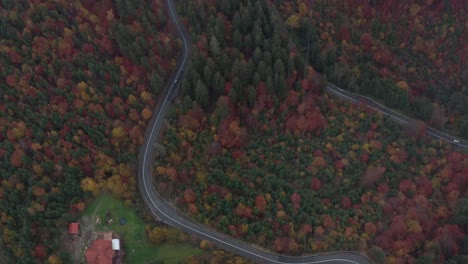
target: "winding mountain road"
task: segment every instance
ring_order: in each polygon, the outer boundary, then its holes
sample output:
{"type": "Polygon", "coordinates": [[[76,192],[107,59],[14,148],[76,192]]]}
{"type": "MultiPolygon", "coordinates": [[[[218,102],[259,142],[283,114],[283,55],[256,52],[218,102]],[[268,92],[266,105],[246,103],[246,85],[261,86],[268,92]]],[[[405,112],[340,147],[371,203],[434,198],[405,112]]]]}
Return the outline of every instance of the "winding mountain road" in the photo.
{"type": "MultiPolygon", "coordinates": [[[[187,63],[188,56],[190,52],[190,46],[188,34],[178,17],[172,0],[167,0],[167,4],[171,18],[176,26],[183,43],[182,51],[178,63],[176,71],[168,85],[163,92],[161,99],[151,119],[139,154],[138,177],[139,188],[144,201],[154,217],[169,225],[180,229],[187,233],[209,241],[226,250],[254,261],[258,263],[269,263],[282,264],[293,263],[316,264],[322,263],[331,264],[372,264],[373,262],[365,256],[358,253],[349,251],[335,252],[309,256],[289,256],[279,255],[222,234],[199,224],[194,221],[181,212],[159,194],[154,187],[152,179],[152,171],[153,149],[165,121],[165,117],[172,102],[177,93],[179,82],[182,76],[187,63]]],[[[357,95],[351,94],[343,91],[337,87],[329,85],[326,90],[350,101],[356,101],[362,99],[357,95]]],[[[382,106],[369,103],[369,106],[381,111],[395,119],[399,119],[402,123],[410,121],[405,117],[393,112],[382,106]]]]}
{"type": "MultiPolygon", "coordinates": [[[[371,98],[349,92],[342,89],[330,83],[328,83],[325,90],[329,93],[348,101],[355,103],[366,102],[368,107],[372,109],[376,110],[382,113],[403,126],[415,121],[408,117],[390,109],[377,102],[371,98]]],[[[457,138],[434,129],[430,127],[426,127],[426,133],[427,135],[440,140],[445,141],[461,149],[468,150],[468,142],[464,140],[457,138]]]]}

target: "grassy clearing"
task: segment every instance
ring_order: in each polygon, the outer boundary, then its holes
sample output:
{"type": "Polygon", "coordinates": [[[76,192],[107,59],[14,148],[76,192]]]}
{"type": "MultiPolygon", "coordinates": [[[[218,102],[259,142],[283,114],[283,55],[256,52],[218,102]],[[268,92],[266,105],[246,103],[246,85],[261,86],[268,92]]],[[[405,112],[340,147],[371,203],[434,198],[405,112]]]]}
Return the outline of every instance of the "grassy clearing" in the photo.
{"type": "Polygon", "coordinates": [[[145,234],[145,224],[138,216],[135,211],[127,207],[120,201],[107,194],[102,194],[86,209],[85,216],[92,216],[93,214],[101,219],[101,223],[96,226],[96,231],[107,231],[112,230],[122,236],[122,245],[126,251],[125,263],[154,263],[158,261],[165,263],[178,263],[185,260],[189,256],[202,254],[204,252],[197,247],[187,244],[178,244],[164,243],[160,245],[155,245],[148,240],[145,234]],[[111,213],[112,222],[105,225],[106,217],[106,210],[111,213]],[[126,219],[126,225],[120,225],[118,221],[122,218],[126,219]]]}

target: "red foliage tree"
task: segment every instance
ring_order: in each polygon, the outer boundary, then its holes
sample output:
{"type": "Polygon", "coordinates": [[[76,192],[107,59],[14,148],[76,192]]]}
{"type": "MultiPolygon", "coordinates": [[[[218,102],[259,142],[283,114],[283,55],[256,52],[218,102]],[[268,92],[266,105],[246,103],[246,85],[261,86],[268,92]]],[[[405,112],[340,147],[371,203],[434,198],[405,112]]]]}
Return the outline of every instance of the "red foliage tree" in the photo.
{"type": "Polygon", "coordinates": [[[240,148],[245,144],[248,136],[246,128],[240,126],[238,119],[229,118],[225,118],[220,124],[218,128],[218,138],[221,145],[227,148],[231,148],[236,147],[240,148]]]}
{"type": "Polygon", "coordinates": [[[44,245],[40,244],[35,246],[33,254],[38,260],[42,260],[46,255],[46,249],[44,245]]]}
{"type": "Polygon", "coordinates": [[[184,191],[184,200],[188,203],[194,203],[196,199],[196,196],[194,191],[190,188],[184,191]]]}
{"type": "Polygon", "coordinates": [[[310,188],[315,191],[316,191],[320,190],[321,186],[321,184],[320,180],[316,177],[314,177],[311,181],[310,188]]]}
{"type": "Polygon", "coordinates": [[[250,219],[251,218],[253,217],[252,211],[253,210],[242,203],[239,203],[236,208],[235,211],[236,214],[241,217],[250,219]]]}
{"type": "Polygon", "coordinates": [[[369,155],[368,154],[364,152],[361,156],[361,160],[362,162],[367,163],[367,162],[369,159],[369,155]]]}
{"type": "Polygon", "coordinates": [[[298,250],[299,246],[295,240],[291,238],[287,237],[280,237],[275,240],[274,245],[275,251],[280,253],[287,252],[293,253],[294,252],[298,250]]]}
{"type": "Polygon", "coordinates": [[[396,239],[402,239],[406,233],[407,231],[407,226],[405,220],[405,216],[399,215],[392,217],[391,225],[390,226],[392,234],[392,238],[393,237],[396,239]]]}
{"type": "Polygon", "coordinates": [[[301,196],[297,193],[293,193],[290,197],[292,203],[297,204],[295,203],[300,203],[301,201],[301,196]]]}
{"type": "Polygon", "coordinates": [[[341,203],[343,208],[346,209],[350,208],[352,205],[352,203],[349,197],[345,196],[344,198],[343,196],[341,203]]]}
{"type": "Polygon", "coordinates": [[[424,196],[428,197],[432,194],[433,190],[432,183],[427,177],[422,177],[417,183],[418,189],[418,193],[424,196]]]}
{"type": "Polygon", "coordinates": [[[373,44],[373,40],[371,34],[368,33],[364,33],[361,37],[361,44],[367,51],[373,44]]]}
{"type": "Polygon", "coordinates": [[[392,238],[392,233],[389,231],[384,231],[376,237],[375,242],[379,247],[385,250],[389,250],[391,248],[392,238]]]}
{"type": "Polygon", "coordinates": [[[297,120],[296,115],[291,115],[286,119],[285,126],[285,130],[290,132],[294,132],[296,130],[297,124],[297,120]]]}
{"type": "Polygon", "coordinates": [[[15,75],[14,74],[10,74],[8,75],[7,75],[6,79],[6,83],[11,87],[15,87],[16,83],[17,83],[17,79],[15,75]]]}
{"type": "Polygon", "coordinates": [[[8,53],[8,54],[12,63],[15,64],[20,64],[22,62],[22,58],[21,55],[16,52],[16,51],[13,50],[8,53]]]}
{"type": "Polygon", "coordinates": [[[351,39],[351,33],[349,27],[345,26],[341,26],[338,32],[337,38],[341,41],[343,41],[344,40],[349,42],[351,39]]]}
{"type": "Polygon", "coordinates": [[[360,185],[364,187],[368,187],[368,188],[372,186],[382,177],[386,170],[386,168],[382,167],[368,167],[368,168],[360,180],[360,185]]]}
{"type": "Polygon", "coordinates": [[[367,233],[369,235],[374,235],[377,230],[376,226],[371,222],[367,222],[364,226],[365,233],[367,233]]]}
{"type": "Polygon", "coordinates": [[[281,233],[282,231],[283,235],[288,235],[291,229],[291,227],[288,223],[284,223],[286,224],[283,224],[281,228],[281,233]]]}
{"type": "Polygon", "coordinates": [[[408,154],[404,148],[399,148],[401,149],[397,152],[396,156],[397,155],[399,162],[405,162],[407,159],[408,158],[408,154]]]}
{"type": "Polygon", "coordinates": [[[255,205],[258,210],[262,213],[264,213],[266,208],[266,200],[263,195],[258,195],[255,199],[255,205]]]}
{"type": "Polygon", "coordinates": [[[50,50],[49,41],[49,40],[41,36],[37,37],[36,36],[33,40],[32,46],[33,50],[34,53],[41,54],[41,55],[50,50]]]}
{"type": "Polygon", "coordinates": [[[381,193],[386,194],[390,189],[387,183],[384,183],[380,184],[377,188],[377,190],[381,193]]]}
{"type": "Polygon", "coordinates": [[[323,226],[328,229],[332,229],[336,228],[336,224],[332,217],[328,215],[323,215],[323,226]]]}
{"type": "Polygon", "coordinates": [[[403,179],[399,184],[399,190],[405,194],[407,195],[411,193],[414,194],[415,194],[416,190],[416,186],[415,185],[411,180],[407,179],[403,179]]]}
{"type": "Polygon", "coordinates": [[[379,63],[383,65],[390,65],[393,60],[393,56],[392,52],[388,49],[387,50],[386,48],[379,51],[374,54],[374,60],[379,63]]]}
{"type": "Polygon", "coordinates": [[[417,120],[413,120],[415,121],[410,122],[406,125],[404,129],[407,134],[412,137],[420,137],[424,135],[426,131],[426,125],[423,121],[417,120]]]}
{"type": "Polygon", "coordinates": [[[287,103],[291,106],[297,106],[297,105],[299,102],[299,97],[296,91],[292,90],[291,89],[288,93],[287,99],[287,103]]]}
{"type": "Polygon", "coordinates": [[[282,253],[286,251],[289,247],[289,238],[287,237],[282,237],[280,238],[276,238],[275,242],[274,243],[274,247],[276,252],[282,253]]]}
{"type": "Polygon", "coordinates": [[[435,240],[439,243],[442,253],[446,259],[457,254],[459,249],[458,240],[464,237],[463,233],[457,225],[446,224],[436,230],[436,236],[435,240]]]}
{"type": "Polygon", "coordinates": [[[302,224],[301,227],[301,232],[306,235],[311,234],[313,231],[313,229],[311,225],[309,224],[302,224]]]}
{"type": "Polygon", "coordinates": [[[463,160],[463,156],[460,152],[452,151],[453,152],[449,152],[447,156],[447,161],[450,163],[455,163],[459,161],[463,160]]]}

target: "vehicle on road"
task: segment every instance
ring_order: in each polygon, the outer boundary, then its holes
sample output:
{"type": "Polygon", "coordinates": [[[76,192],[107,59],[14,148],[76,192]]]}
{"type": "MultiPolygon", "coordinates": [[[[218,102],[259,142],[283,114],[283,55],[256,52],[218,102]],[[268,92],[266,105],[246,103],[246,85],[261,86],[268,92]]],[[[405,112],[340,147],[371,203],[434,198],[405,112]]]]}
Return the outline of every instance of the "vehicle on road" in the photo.
{"type": "Polygon", "coordinates": [[[454,139],[453,142],[456,143],[460,143],[460,141],[456,139],[454,139]]]}
{"type": "Polygon", "coordinates": [[[174,84],[176,84],[178,81],[178,79],[175,79],[173,83],[174,84]]]}

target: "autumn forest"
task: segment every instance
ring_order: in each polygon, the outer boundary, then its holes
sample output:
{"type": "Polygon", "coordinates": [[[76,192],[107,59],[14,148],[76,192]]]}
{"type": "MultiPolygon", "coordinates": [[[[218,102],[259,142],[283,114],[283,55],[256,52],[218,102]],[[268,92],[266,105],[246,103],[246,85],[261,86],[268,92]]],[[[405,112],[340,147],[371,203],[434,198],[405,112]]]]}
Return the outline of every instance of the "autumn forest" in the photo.
{"type": "MultiPolygon", "coordinates": [[[[425,136],[424,132],[401,126],[363,103],[351,104],[324,92],[328,81],[346,90],[368,96],[423,123],[462,138],[468,138],[467,35],[466,9],[461,8],[462,1],[391,1],[180,0],[176,8],[190,35],[192,47],[188,64],[159,141],[155,146],[153,177],[156,189],[179,209],[201,224],[238,239],[285,255],[300,255],[351,249],[366,255],[376,263],[467,263],[468,250],[468,154],[448,144],[425,136]]],[[[69,222],[76,220],[99,193],[106,192],[134,208],[149,226],[157,226],[142,201],[137,186],[137,156],[149,121],[177,63],[181,42],[168,16],[165,0],[46,1],[0,1],[0,261],[4,258],[16,263],[67,263],[70,259],[60,239],[69,222]]],[[[227,263],[213,257],[192,257],[186,263],[227,263]]],[[[162,242],[148,231],[151,241],[162,242]]]]}

